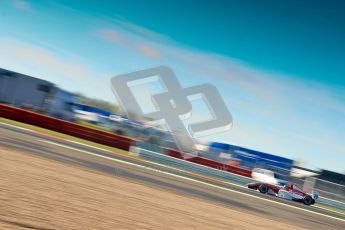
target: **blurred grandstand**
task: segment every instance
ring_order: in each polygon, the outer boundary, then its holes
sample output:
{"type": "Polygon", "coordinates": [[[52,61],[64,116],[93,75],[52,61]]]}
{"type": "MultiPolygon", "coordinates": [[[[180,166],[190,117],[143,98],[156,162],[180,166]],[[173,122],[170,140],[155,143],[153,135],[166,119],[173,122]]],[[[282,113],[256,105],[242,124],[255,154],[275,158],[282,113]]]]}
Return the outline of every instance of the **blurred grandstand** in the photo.
{"type": "Polygon", "coordinates": [[[15,105],[13,106],[29,109],[62,119],[70,121],[74,119],[74,113],[72,105],[74,104],[76,99],[75,95],[57,87],[57,86],[50,82],[4,69],[0,69],[0,102],[15,105]]]}

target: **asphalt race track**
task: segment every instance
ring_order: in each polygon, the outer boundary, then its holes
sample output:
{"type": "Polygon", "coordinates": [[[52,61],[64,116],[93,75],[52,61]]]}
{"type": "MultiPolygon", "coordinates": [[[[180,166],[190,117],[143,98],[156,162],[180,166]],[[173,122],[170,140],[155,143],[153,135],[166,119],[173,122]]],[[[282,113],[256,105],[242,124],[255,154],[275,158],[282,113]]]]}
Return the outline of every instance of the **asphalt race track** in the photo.
{"type": "Polygon", "coordinates": [[[261,194],[257,192],[224,183],[207,178],[144,161],[140,159],[119,154],[115,154],[88,146],[79,144],[29,131],[30,130],[21,129],[0,123],[0,145],[6,146],[26,151],[29,154],[35,154],[72,164],[76,164],[105,172],[113,175],[127,178],[174,191],[192,196],[196,196],[216,202],[220,203],[225,206],[238,208],[254,214],[294,225],[302,228],[311,229],[345,229],[345,214],[338,213],[314,207],[308,207],[299,203],[282,200],[278,198],[261,194]]]}

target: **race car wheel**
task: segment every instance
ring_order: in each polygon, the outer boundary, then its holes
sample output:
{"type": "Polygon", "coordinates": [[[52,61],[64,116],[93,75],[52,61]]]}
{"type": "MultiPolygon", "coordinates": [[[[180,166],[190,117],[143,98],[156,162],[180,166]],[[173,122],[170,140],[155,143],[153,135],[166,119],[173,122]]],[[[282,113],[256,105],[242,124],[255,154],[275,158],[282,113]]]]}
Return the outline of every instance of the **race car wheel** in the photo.
{"type": "Polygon", "coordinates": [[[268,186],[266,184],[262,184],[261,186],[260,184],[259,190],[261,193],[266,194],[269,190],[268,186]]]}
{"type": "Polygon", "coordinates": [[[312,197],[310,196],[305,196],[303,199],[303,203],[307,205],[311,205],[313,201],[312,197]]]}

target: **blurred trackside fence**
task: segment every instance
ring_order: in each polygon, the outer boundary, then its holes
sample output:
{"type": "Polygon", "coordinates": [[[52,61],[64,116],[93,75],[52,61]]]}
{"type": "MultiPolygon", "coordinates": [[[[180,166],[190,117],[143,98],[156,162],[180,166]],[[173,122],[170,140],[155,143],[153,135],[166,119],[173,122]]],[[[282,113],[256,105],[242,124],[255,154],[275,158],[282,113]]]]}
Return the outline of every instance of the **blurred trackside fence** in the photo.
{"type": "Polygon", "coordinates": [[[341,201],[345,203],[345,186],[343,185],[341,185],[327,181],[319,179],[316,179],[315,182],[314,186],[314,190],[316,190],[320,192],[323,196],[328,198],[337,200],[341,201]]]}
{"type": "Polygon", "coordinates": [[[163,165],[171,166],[171,167],[190,172],[198,173],[204,175],[219,179],[230,182],[235,182],[240,185],[243,185],[247,183],[254,182],[252,178],[245,176],[243,176],[220,169],[214,168],[189,161],[178,158],[175,156],[171,156],[161,153],[154,152],[149,150],[139,148],[135,151],[140,157],[163,165]]]}
{"type": "MultiPolygon", "coordinates": [[[[2,104],[0,104],[0,117],[6,118],[48,129],[95,142],[125,150],[129,150],[131,146],[138,145],[140,152],[140,156],[151,161],[167,165],[184,170],[203,174],[227,181],[236,183],[243,185],[252,181],[251,177],[251,170],[233,166],[207,158],[198,156],[189,158],[188,161],[184,160],[180,152],[170,149],[167,150],[153,145],[138,144],[134,139],[116,134],[87,127],[55,118],[29,111],[2,104]]],[[[315,190],[320,192],[321,197],[318,202],[322,204],[340,209],[345,210],[345,186],[318,179],[311,181],[312,179],[303,180],[295,178],[295,182],[305,187],[310,186],[315,190]]]]}
{"type": "MultiPolygon", "coordinates": [[[[180,160],[175,162],[185,162],[187,161],[204,167],[208,167],[227,172],[233,173],[239,175],[243,177],[251,178],[251,170],[246,169],[236,166],[232,166],[225,163],[220,162],[210,159],[196,155],[189,154],[180,152],[180,151],[174,149],[164,148],[158,146],[153,144],[137,141],[135,144],[135,146],[143,150],[145,149],[149,151],[157,154],[155,155],[150,154],[153,158],[148,160],[154,161],[156,157],[161,159],[171,159],[165,157],[168,156],[180,160]],[[160,154],[164,156],[163,158],[160,155],[160,154]]],[[[143,151],[141,156],[149,157],[143,151]]],[[[180,166],[180,164],[176,166],[180,166]]]]}
{"type": "Polygon", "coordinates": [[[2,117],[21,122],[25,123],[48,129],[62,133],[80,138],[102,144],[114,147],[125,150],[129,150],[130,146],[134,143],[134,139],[119,135],[114,133],[103,131],[96,129],[84,126],[74,123],[55,118],[41,114],[26,110],[13,107],[8,105],[0,104],[0,117],[2,117]]]}

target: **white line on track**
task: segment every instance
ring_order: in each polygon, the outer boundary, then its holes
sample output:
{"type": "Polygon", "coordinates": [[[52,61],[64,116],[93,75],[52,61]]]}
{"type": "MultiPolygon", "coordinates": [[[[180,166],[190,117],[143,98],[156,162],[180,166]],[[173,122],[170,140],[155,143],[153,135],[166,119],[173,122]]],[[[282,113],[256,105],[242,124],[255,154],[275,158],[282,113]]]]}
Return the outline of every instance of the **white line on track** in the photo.
{"type": "Polygon", "coordinates": [[[18,129],[28,131],[32,131],[32,130],[25,128],[14,125],[8,124],[9,123],[0,122],[1,125],[3,125],[18,129]]]}
{"type": "Polygon", "coordinates": [[[107,152],[112,152],[112,151],[102,148],[97,147],[83,143],[82,143],[75,141],[70,140],[66,140],[66,141],[76,144],[83,146],[84,146],[95,149],[107,152]]]}
{"type": "Polygon", "coordinates": [[[171,176],[189,181],[191,181],[219,189],[239,194],[268,202],[273,203],[291,208],[310,213],[340,221],[345,222],[345,219],[343,219],[324,214],[298,207],[283,203],[268,199],[260,197],[246,193],[219,186],[205,182],[197,180],[183,176],[177,175],[172,173],[166,172],[149,167],[129,162],[109,157],[101,155],[84,150],[79,149],[65,145],[45,140],[39,140],[39,141],[58,146],[76,151],[82,152],[89,155],[98,157],[112,161],[118,162],[129,165],[141,168],[144,168],[151,171],[157,172],[171,176]]]}

